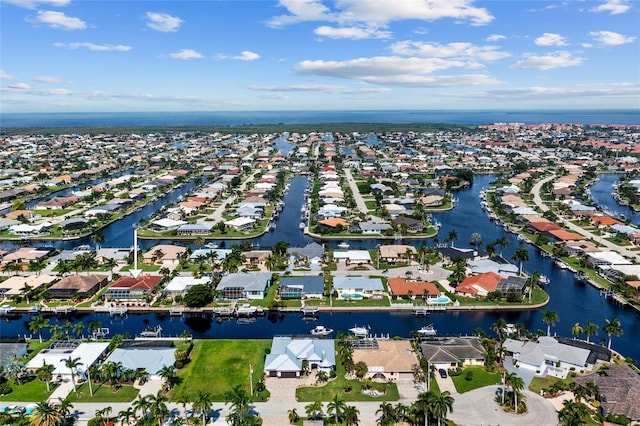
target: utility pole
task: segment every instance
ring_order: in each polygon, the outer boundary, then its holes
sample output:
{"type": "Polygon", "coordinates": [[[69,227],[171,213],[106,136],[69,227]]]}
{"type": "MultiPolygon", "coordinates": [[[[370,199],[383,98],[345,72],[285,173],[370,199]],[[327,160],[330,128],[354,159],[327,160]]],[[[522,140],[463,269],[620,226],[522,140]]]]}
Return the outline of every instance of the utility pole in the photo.
{"type": "Polygon", "coordinates": [[[252,379],[253,371],[252,364],[250,364],[249,374],[250,384],[250,393],[252,397],[253,395],[253,384],[252,379]]]}

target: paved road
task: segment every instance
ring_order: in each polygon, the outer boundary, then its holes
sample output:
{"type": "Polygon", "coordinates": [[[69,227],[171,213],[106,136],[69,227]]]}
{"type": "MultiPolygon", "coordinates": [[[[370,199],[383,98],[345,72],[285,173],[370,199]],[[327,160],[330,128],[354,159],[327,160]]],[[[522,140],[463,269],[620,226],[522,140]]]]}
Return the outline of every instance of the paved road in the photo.
{"type": "MultiPolygon", "coordinates": [[[[619,253],[619,254],[632,260],[637,263],[640,262],[640,255],[634,252],[602,238],[565,219],[566,218],[559,217],[560,224],[569,229],[603,245],[612,251],[619,253]]],[[[556,178],[557,176],[553,175],[537,182],[532,188],[531,193],[533,196],[534,203],[544,212],[550,209],[543,201],[540,196],[540,191],[543,184],[556,178]]]]}
{"type": "Polygon", "coordinates": [[[344,173],[348,183],[357,206],[359,211],[363,213],[368,216],[369,214],[369,210],[359,190],[351,172],[350,168],[344,168],[344,173]]]}

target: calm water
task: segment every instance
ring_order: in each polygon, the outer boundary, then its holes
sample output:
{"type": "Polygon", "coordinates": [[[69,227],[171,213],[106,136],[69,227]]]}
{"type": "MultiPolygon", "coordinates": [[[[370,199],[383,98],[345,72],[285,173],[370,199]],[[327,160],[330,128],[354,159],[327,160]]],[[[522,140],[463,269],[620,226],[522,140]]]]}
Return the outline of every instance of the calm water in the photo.
{"type": "Polygon", "coordinates": [[[620,214],[624,214],[627,219],[631,221],[632,224],[637,225],[640,223],[640,214],[627,206],[624,206],[618,203],[612,196],[613,190],[613,186],[622,176],[618,174],[604,174],[599,176],[597,181],[590,187],[592,201],[594,201],[605,210],[615,215],[620,214]]]}
{"type": "Polygon", "coordinates": [[[456,124],[489,124],[498,122],[545,123],[600,124],[621,124],[636,125],[640,124],[640,115],[637,109],[624,110],[497,110],[382,110],[371,111],[361,110],[335,111],[244,111],[222,112],[127,112],[105,113],[26,113],[0,114],[0,127],[65,127],[88,126],[146,126],[225,125],[261,124],[340,123],[433,123],[456,124]]]}
{"type": "MultiPolygon", "coordinates": [[[[636,359],[640,359],[640,346],[636,343],[640,335],[640,323],[638,314],[631,310],[623,308],[602,297],[597,290],[587,285],[576,285],[570,272],[555,267],[552,261],[539,255],[534,247],[528,245],[530,260],[524,264],[529,273],[537,270],[551,279],[548,290],[552,298],[547,309],[557,311],[560,321],[552,330],[560,335],[571,336],[571,327],[577,322],[584,325],[588,320],[602,327],[606,318],[617,316],[623,325],[624,335],[613,340],[613,348],[636,359]]],[[[125,318],[116,317],[112,318],[105,314],[85,314],[73,318],[86,323],[98,319],[114,333],[128,332],[133,336],[149,325],[161,324],[166,334],[176,335],[185,330],[193,333],[195,337],[220,338],[269,338],[277,334],[307,334],[315,324],[305,321],[300,314],[269,315],[250,324],[239,323],[235,320],[219,323],[213,318],[182,318],[156,314],[129,315],[125,318]]],[[[344,332],[355,324],[371,326],[372,333],[409,337],[412,331],[428,323],[433,323],[439,332],[445,334],[469,334],[476,326],[488,330],[498,318],[504,318],[507,322],[522,323],[530,330],[547,329],[541,321],[543,310],[533,311],[500,313],[486,312],[463,312],[430,314],[427,318],[404,314],[367,312],[357,313],[322,313],[316,322],[344,332]]],[[[489,220],[485,212],[480,209],[478,195],[481,189],[489,184],[493,176],[477,176],[471,188],[457,192],[456,197],[460,200],[453,211],[434,215],[442,224],[439,238],[444,239],[453,228],[458,234],[456,245],[468,247],[470,235],[474,232],[480,232],[485,244],[506,235],[510,242],[503,254],[509,260],[515,249],[521,246],[513,234],[505,233],[502,228],[489,220]]],[[[286,206],[280,217],[275,231],[258,239],[261,246],[268,247],[280,240],[286,240],[293,246],[303,245],[310,241],[298,228],[306,177],[297,177],[291,180],[291,188],[285,200],[286,206]]],[[[0,322],[0,337],[28,334],[26,325],[30,317],[26,315],[17,320],[0,322]]],[[[352,248],[371,248],[382,241],[353,242],[352,248]]],[[[124,234],[111,233],[108,238],[123,242],[131,232],[123,226],[124,234]]],[[[413,241],[416,246],[422,244],[433,245],[433,240],[413,241]]],[[[607,337],[601,334],[594,341],[607,337]]]]}

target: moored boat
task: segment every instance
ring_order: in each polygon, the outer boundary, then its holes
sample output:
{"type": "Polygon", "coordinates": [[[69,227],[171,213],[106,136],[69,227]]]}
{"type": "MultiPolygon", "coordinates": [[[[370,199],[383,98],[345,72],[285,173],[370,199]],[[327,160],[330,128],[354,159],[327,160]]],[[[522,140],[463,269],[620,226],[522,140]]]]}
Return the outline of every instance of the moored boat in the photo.
{"type": "Polygon", "coordinates": [[[318,336],[325,336],[330,335],[333,331],[333,329],[326,327],[322,325],[318,325],[315,327],[310,331],[311,335],[318,336]]]}
{"type": "Polygon", "coordinates": [[[349,331],[353,334],[358,337],[367,337],[371,328],[368,325],[367,327],[355,325],[355,326],[349,329],[349,331]]]}
{"type": "Polygon", "coordinates": [[[422,336],[434,336],[437,334],[437,330],[435,329],[433,324],[429,324],[429,325],[424,326],[417,330],[417,333],[422,336]]]}

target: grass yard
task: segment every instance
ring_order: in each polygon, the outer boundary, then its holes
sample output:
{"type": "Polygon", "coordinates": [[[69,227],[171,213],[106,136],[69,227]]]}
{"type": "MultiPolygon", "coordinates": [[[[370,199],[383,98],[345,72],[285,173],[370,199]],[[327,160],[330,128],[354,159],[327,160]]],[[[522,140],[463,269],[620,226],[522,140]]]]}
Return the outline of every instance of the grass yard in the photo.
{"type": "MultiPolygon", "coordinates": [[[[34,377],[33,379],[21,385],[16,385],[13,379],[9,379],[8,383],[13,390],[10,394],[0,396],[0,401],[36,402],[47,399],[51,393],[47,391],[46,383],[41,381],[34,377]]],[[[50,384],[51,392],[55,389],[56,385],[50,384]]]]}
{"type": "MultiPolygon", "coordinates": [[[[372,388],[384,387],[385,391],[384,395],[376,397],[362,393],[363,383],[357,379],[351,380],[345,378],[345,371],[340,362],[337,360],[337,377],[322,385],[306,387],[300,387],[296,389],[296,400],[300,402],[329,401],[333,399],[336,394],[345,402],[362,401],[376,402],[377,401],[397,401],[399,398],[399,393],[395,383],[391,384],[372,382],[372,388]],[[347,384],[351,387],[351,391],[347,393],[343,390],[347,384]]],[[[309,374],[315,375],[315,370],[309,374]]]]}
{"type": "Polygon", "coordinates": [[[492,385],[495,385],[501,382],[500,372],[489,373],[482,367],[466,367],[459,376],[452,376],[452,379],[456,388],[459,393],[464,393],[479,388],[492,385]],[[467,380],[467,375],[470,371],[472,374],[472,380],[467,380]]]}
{"type": "MultiPolygon", "coordinates": [[[[264,368],[264,361],[267,349],[271,348],[271,340],[199,340],[194,342],[194,347],[191,353],[191,361],[182,369],[177,372],[181,380],[171,392],[170,398],[175,401],[183,395],[193,396],[199,390],[210,393],[214,402],[225,402],[224,393],[237,385],[243,385],[248,393],[250,389],[248,381],[250,364],[253,368],[253,384],[255,389],[264,368]]],[[[266,394],[254,395],[254,400],[262,400],[267,398],[266,394]]]]}
{"type": "Polygon", "coordinates": [[[133,401],[137,396],[140,391],[132,386],[123,385],[117,392],[113,392],[112,387],[110,386],[93,383],[93,396],[91,396],[88,384],[86,382],[77,387],[77,394],[72,391],[70,392],[68,397],[71,402],[128,402],[133,401]]]}
{"type": "Polygon", "coordinates": [[[557,382],[565,381],[568,384],[574,380],[569,377],[565,380],[551,376],[547,376],[545,377],[534,377],[531,382],[528,389],[537,394],[540,394],[541,389],[547,389],[557,382]]]}

